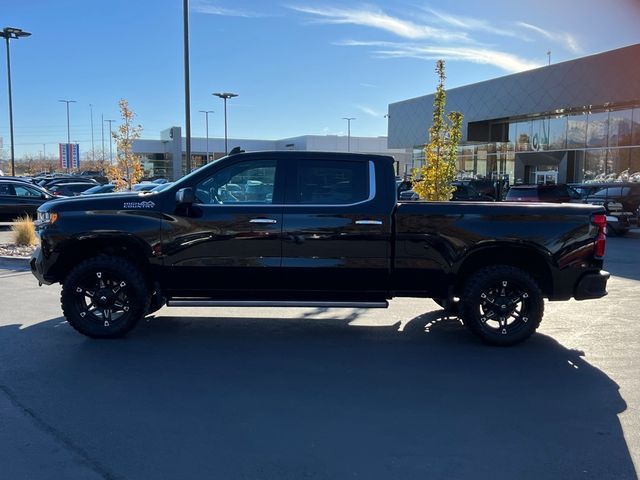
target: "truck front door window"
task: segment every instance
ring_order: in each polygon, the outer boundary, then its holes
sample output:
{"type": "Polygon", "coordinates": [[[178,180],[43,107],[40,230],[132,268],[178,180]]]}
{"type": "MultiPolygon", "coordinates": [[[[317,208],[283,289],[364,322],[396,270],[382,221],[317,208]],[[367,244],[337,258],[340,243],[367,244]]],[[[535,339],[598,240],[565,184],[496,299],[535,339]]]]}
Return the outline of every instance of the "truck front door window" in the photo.
{"type": "Polygon", "coordinates": [[[206,204],[272,204],[276,169],[276,160],[271,160],[240,162],[217,171],[214,175],[200,182],[196,187],[196,196],[199,203],[206,204]]]}

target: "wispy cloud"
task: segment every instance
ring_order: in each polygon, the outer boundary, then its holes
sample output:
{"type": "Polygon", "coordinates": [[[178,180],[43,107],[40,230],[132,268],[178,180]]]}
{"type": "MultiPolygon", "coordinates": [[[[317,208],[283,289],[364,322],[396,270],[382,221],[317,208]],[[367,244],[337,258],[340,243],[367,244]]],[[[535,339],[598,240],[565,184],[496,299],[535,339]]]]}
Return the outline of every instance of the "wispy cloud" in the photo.
{"type": "Polygon", "coordinates": [[[380,88],[380,86],[378,85],[367,83],[360,83],[360,86],[367,88],[380,88]]]}
{"type": "Polygon", "coordinates": [[[415,40],[420,39],[428,39],[444,41],[470,41],[465,32],[454,32],[425,25],[420,25],[410,21],[391,16],[376,8],[371,7],[363,9],[352,9],[328,7],[324,8],[305,6],[288,6],[295,11],[316,16],[315,22],[337,24],[350,24],[375,28],[401,37],[415,40]]]}
{"type": "Polygon", "coordinates": [[[524,59],[512,54],[490,49],[470,47],[427,46],[397,42],[366,42],[350,40],[336,44],[346,46],[374,47],[373,55],[379,58],[414,58],[428,60],[441,59],[455,61],[464,61],[479,64],[493,65],[509,73],[513,73],[540,67],[541,63],[524,59]]]}
{"type": "Polygon", "coordinates": [[[267,17],[272,15],[264,14],[252,11],[229,8],[222,6],[220,6],[218,2],[213,2],[205,0],[195,0],[191,2],[191,8],[194,12],[214,15],[234,17],[255,18],[267,17]]]}
{"type": "Polygon", "coordinates": [[[422,9],[429,13],[431,19],[441,23],[443,23],[451,27],[464,30],[484,32],[500,36],[516,37],[519,35],[514,31],[504,27],[493,25],[486,21],[481,19],[462,16],[457,16],[430,8],[424,8],[422,9]]]}
{"type": "Polygon", "coordinates": [[[381,117],[384,115],[383,114],[377,111],[372,108],[362,105],[356,105],[356,108],[363,112],[364,113],[373,117],[381,117]]]}
{"type": "Polygon", "coordinates": [[[315,6],[288,6],[292,10],[312,16],[314,23],[349,24],[368,27],[407,41],[362,41],[352,40],[337,42],[336,45],[367,47],[371,49],[372,55],[377,58],[415,58],[428,60],[439,59],[468,62],[495,66],[509,73],[522,71],[541,66],[541,64],[508,52],[493,48],[471,36],[472,32],[481,32],[496,35],[523,38],[511,29],[501,28],[484,20],[461,16],[457,16],[444,12],[426,8],[413,12],[410,20],[393,16],[376,7],[348,8],[315,6]],[[430,13],[428,19],[423,12],[430,13]]]}
{"type": "Polygon", "coordinates": [[[560,33],[551,32],[535,25],[524,22],[517,22],[516,25],[534,32],[554,42],[560,43],[571,52],[576,53],[581,53],[582,49],[579,45],[575,37],[569,33],[564,32],[560,33]]]}

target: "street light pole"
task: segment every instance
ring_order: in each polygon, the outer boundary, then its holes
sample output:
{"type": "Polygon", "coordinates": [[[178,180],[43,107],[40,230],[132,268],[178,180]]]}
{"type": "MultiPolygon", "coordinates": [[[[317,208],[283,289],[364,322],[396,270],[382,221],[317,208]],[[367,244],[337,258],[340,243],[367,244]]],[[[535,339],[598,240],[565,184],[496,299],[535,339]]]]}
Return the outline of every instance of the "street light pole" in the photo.
{"type": "Polygon", "coordinates": [[[228,152],[227,139],[227,100],[234,97],[238,97],[238,94],[226,92],[224,93],[213,93],[212,95],[216,96],[224,100],[224,115],[225,137],[225,156],[228,152]]]}
{"type": "Polygon", "coordinates": [[[357,119],[354,117],[344,117],[341,119],[347,120],[348,124],[348,152],[350,152],[350,135],[351,137],[350,131],[350,127],[351,121],[357,119]]]}
{"type": "Polygon", "coordinates": [[[15,161],[14,140],[13,123],[12,100],[11,68],[10,65],[10,54],[9,39],[16,39],[30,36],[31,34],[20,29],[11,27],[5,27],[0,33],[0,37],[5,38],[6,42],[7,64],[8,86],[9,119],[11,151],[11,175],[15,177],[15,161]]]}
{"type": "Polygon", "coordinates": [[[90,109],[91,123],[91,134],[92,154],[92,159],[95,163],[95,154],[94,137],[94,133],[93,112],[93,105],[89,104],[90,109]]]}
{"type": "Polygon", "coordinates": [[[102,147],[101,151],[102,163],[102,167],[104,168],[105,157],[104,136],[104,116],[105,115],[101,114],[101,141],[102,147]]]}
{"type": "Polygon", "coordinates": [[[111,166],[113,164],[112,147],[112,123],[116,120],[104,120],[104,122],[108,122],[109,124],[109,137],[110,157],[110,162],[111,166]]]}
{"type": "Polygon", "coordinates": [[[190,113],[190,85],[189,62],[189,0],[183,0],[183,23],[184,45],[184,65],[185,87],[185,118],[186,152],[186,172],[187,174],[191,172],[191,136],[190,113]]]}
{"type": "Polygon", "coordinates": [[[70,169],[70,164],[72,163],[71,154],[72,150],[70,146],[70,119],[69,104],[77,102],[74,100],[59,100],[59,102],[66,103],[67,126],[67,150],[69,158],[67,158],[67,173],[70,169]]]}
{"type": "Polygon", "coordinates": [[[209,113],[216,113],[213,111],[205,111],[201,110],[198,112],[206,114],[205,115],[206,135],[206,159],[205,164],[209,162],[209,132],[208,123],[209,125],[208,119],[209,113]]]}

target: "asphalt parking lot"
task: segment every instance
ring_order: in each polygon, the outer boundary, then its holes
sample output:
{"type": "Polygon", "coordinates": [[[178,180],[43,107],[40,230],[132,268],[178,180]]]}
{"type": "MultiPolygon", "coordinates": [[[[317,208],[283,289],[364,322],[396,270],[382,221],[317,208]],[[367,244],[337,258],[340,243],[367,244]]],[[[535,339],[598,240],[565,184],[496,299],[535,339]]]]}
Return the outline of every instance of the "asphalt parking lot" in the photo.
{"type": "Polygon", "coordinates": [[[122,341],[94,341],[78,335],[61,318],[58,286],[39,288],[33,276],[16,263],[0,262],[0,479],[204,479],[428,479],[635,479],[640,465],[640,229],[626,237],[609,239],[606,267],[613,275],[607,297],[597,301],[547,303],[545,318],[538,334],[524,344],[509,348],[488,347],[478,342],[454,319],[444,319],[435,302],[417,299],[395,299],[388,310],[316,309],[164,309],[122,341]]]}

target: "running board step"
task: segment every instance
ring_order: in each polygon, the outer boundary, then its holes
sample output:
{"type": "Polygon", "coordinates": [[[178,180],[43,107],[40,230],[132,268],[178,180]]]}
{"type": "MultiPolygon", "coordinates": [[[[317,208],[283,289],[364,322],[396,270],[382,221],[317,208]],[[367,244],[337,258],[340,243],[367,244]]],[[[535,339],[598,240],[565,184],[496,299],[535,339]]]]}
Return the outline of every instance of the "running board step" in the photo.
{"type": "Polygon", "coordinates": [[[336,301],[277,301],[255,300],[220,300],[185,298],[172,298],[167,301],[167,306],[180,307],[313,307],[317,308],[321,307],[326,308],[388,308],[388,301],[366,301],[358,302],[336,301]]]}

